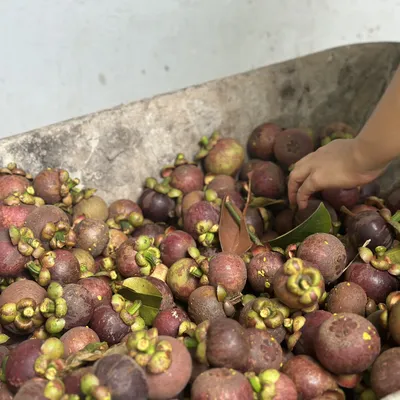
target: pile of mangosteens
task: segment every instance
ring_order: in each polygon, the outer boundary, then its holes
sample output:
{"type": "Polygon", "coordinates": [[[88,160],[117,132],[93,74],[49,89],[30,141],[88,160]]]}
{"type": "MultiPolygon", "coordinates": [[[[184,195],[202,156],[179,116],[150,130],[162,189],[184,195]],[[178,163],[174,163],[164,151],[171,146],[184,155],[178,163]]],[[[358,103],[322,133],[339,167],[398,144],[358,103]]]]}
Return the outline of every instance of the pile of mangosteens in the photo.
{"type": "Polygon", "coordinates": [[[117,199],[109,205],[91,188],[86,188],[62,168],[48,168],[33,176],[11,163],[0,170],[0,399],[101,400],[187,399],[200,400],[266,400],[379,399],[400,389],[400,255],[399,230],[400,188],[382,199],[377,182],[351,189],[329,189],[315,195],[305,210],[294,209],[287,204],[287,176],[293,164],[316,148],[338,138],[352,138],[355,130],[343,123],[329,124],[316,138],[309,129],[285,128],[266,122],[252,131],[247,143],[248,162],[244,148],[236,140],[215,134],[201,139],[194,161],[188,161],[183,154],[178,154],[173,165],[162,167],[160,177],[148,177],[139,200],[117,199]]]}

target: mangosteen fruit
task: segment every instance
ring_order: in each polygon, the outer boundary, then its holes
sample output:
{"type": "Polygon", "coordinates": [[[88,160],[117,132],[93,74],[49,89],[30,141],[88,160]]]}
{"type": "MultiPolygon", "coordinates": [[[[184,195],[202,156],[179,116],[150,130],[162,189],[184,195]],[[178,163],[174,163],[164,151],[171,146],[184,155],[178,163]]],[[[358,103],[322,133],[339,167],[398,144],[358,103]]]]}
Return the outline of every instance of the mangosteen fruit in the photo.
{"type": "Polygon", "coordinates": [[[360,197],[360,193],[358,188],[344,189],[331,188],[329,189],[324,189],[321,193],[323,199],[331,205],[336,211],[340,211],[341,207],[343,206],[350,209],[359,203],[360,197]]]}
{"type": "Polygon", "coordinates": [[[169,309],[163,310],[158,313],[152,324],[153,327],[157,329],[159,335],[169,336],[174,337],[178,337],[179,327],[183,321],[188,321],[189,317],[185,311],[178,307],[174,307],[169,309]]]}
{"type": "Polygon", "coordinates": [[[84,216],[86,218],[98,220],[103,221],[103,222],[107,220],[109,214],[109,210],[107,204],[101,197],[97,196],[92,196],[87,199],[83,199],[78,202],[73,208],[73,218],[74,222],[77,218],[84,216]]]}
{"type": "Polygon", "coordinates": [[[262,166],[257,167],[254,171],[252,177],[252,190],[255,196],[257,196],[275,199],[279,199],[283,196],[285,189],[285,177],[282,169],[276,164],[270,161],[265,161],[262,166]]]}
{"type": "Polygon", "coordinates": [[[86,326],[78,326],[69,330],[63,334],[60,338],[64,345],[64,353],[66,357],[67,357],[83,349],[91,343],[101,342],[98,336],[93,330],[86,326]]]}
{"type": "Polygon", "coordinates": [[[185,165],[180,165],[175,168],[170,176],[170,185],[185,194],[198,190],[202,190],[204,183],[204,175],[202,171],[198,166],[191,164],[183,164],[185,165]]]}
{"type": "Polygon", "coordinates": [[[192,247],[196,247],[196,243],[191,235],[185,232],[180,230],[170,232],[166,236],[162,241],[159,248],[161,254],[161,258],[164,264],[169,267],[176,262],[181,259],[186,257],[188,248],[192,247]]]}
{"type": "Polygon", "coordinates": [[[76,247],[86,250],[94,257],[96,257],[102,254],[108,242],[109,238],[109,229],[107,225],[102,221],[94,219],[86,218],[75,227],[75,230],[77,237],[76,247]]]}
{"type": "Polygon", "coordinates": [[[247,146],[247,150],[250,157],[263,160],[268,160],[272,158],[274,153],[274,146],[277,136],[281,134],[282,128],[276,124],[269,122],[268,123],[264,123],[258,126],[253,130],[248,139],[247,146]]]}
{"type": "Polygon", "coordinates": [[[360,315],[365,316],[366,311],[366,307],[368,299],[366,294],[362,287],[355,283],[345,282],[341,282],[332,289],[329,293],[327,300],[327,310],[332,313],[352,313],[360,315]]]}

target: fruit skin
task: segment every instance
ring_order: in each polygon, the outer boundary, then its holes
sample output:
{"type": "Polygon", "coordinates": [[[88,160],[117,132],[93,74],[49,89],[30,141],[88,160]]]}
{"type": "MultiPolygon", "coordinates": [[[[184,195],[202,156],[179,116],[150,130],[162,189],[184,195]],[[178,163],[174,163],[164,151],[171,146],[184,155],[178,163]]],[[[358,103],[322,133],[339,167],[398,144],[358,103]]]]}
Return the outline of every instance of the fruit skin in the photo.
{"type": "Polygon", "coordinates": [[[255,328],[249,328],[245,330],[250,349],[248,355],[246,371],[250,371],[258,374],[266,369],[280,369],[283,358],[283,352],[279,343],[268,331],[255,328]]]}
{"type": "Polygon", "coordinates": [[[258,209],[250,207],[247,209],[246,218],[245,216],[246,222],[247,224],[252,226],[255,230],[256,235],[260,237],[263,235],[264,229],[264,222],[258,209]]]}
{"type": "Polygon", "coordinates": [[[367,240],[371,240],[367,247],[373,250],[378,246],[383,246],[387,248],[391,248],[394,238],[393,230],[379,214],[374,211],[365,211],[357,214],[349,221],[348,229],[347,231],[351,244],[356,248],[362,246],[367,240]]]}
{"type": "Polygon", "coordinates": [[[18,228],[24,226],[25,221],[28,215],[36,209],[36,207],[32,205],[28,205],[22,204],[21,205],[9,206],[4,204],[0,204],[0,228],[9,228],[12,224],[18,228]]]}
{"type": "Polygon", "coordinates": [[[242,373],[226,368],[212,368],[200,374],[193,383],[191,390],[191,400],[207,400],[211,399],[226,400],[254,400],[252,387],[247,379],[242,373]]]}
{"type": "Polygon", "coordinates": [[[279,378],[274,384],[274,388],[275,394],[273,398],[275,400],[297,400],[298,396],[295,384],[288,376],[281,372],[275,371],[279,373],[279,378]]]}
{"type": "Polygon", "coordinates": [[[379,398],[389,395],[400,390],[400,381],[398,378],[398,372],[400,368],[400,347],[395,347],[381,353],[374,363],[372,367],[370,378],[372,389],[379,398]]]}
{"type": "Polygon", "coordinates": [[[28,381],[19,389],[18,393],[14,396],[14,400],[27,400],[25,399],[34,400],[46,400],[46,397],[44,397],[44,390],[48,382],[47,380],[40,378],[33,378],[28,381]]]}
{"type": "Polygon", "coordinates": [[[387,196],[385,204],[393,214],[398,210],[400,209],[400,188],[395,188],[397,189],[392,190],[392,192],[387,196]]]}
{"type": "Polygon", "coordinates": [[[326,189],[321,192],[322,198],[330,204],[336,211],[340,211],[340,207],[344,206],[349,209],[353,208],[357,204],[359,203],[360,197],[359,188],[343,189],[332,188],[330,189],[326,189]]]}
{"type": "Polygon", "coordinates": [[[240,181],[248,181],[248,174],[258,167],[258,166],[262,165],[263,161],[264,160],[258,159],[252,159],[245,163],[244,164],[240,172],[239,177],[240,181]]]}
{"type": "Polygon", "coordinates": [[[13,349],[11,351],[8,358],[5,369],[5,376],[9,387],[14,393],[27,381],[36,376],[36,373],[34,369],[34,364],[37,358],[41,353],[41,348],[43,341],[39,339],[29,339],[19,344],[13,349]]]}
{"type": "Polygon", "coordinates": [[[74,328],[78,326],[86,326],[91,319],[94,310],[92,302],[92,298],[89,292],[86,288],[81,285],[75,284],[67,284],[63,289],[63,298],[65,299],[67,306],[67,313],[65,317],[65,325],[64,329],[67,330],[74,328]]]}
{"type": "Polygon", "coordinates": [[[273,156],[274,145],[277,137],[282,132],[282,128],[276,124],[272,123],[263,123],[255,128],[250,135],[248,139],[247,146],[247,150],[249,157],[258,159],[263,160],[270,160],[273,156]]]}
{"type": "Polygon", "coordinates": [[[55,256],[55,263],[53,267],[49,269],[51,276],[51,280],[58,282],[63,285],[75,283],[80,279],[80,266],[78,261],[71,251],[61,249],[54,250],[55,256]]]}
{"type": "Polygon", "coordinates": [[[346,250],[342,242],[338,238],[333,235],[324,233],[316,233],[309,236],[299,245],[296,256],[315,265],[319,269],[325,280],[328,284],[336,280],[343,272],[346,266],[347,257],[346,250]]]}
{"type": "Polygon", "coordinates": [[[13,395],[10,391],[5,383],[1,382],[0,385],[0,400],[13,400],[13,395]]]}
{"type": "Polygon", "coordinates": [[[146,381],[145,375],[141,367],[130,357],[126,355],[115,354],[111,354],[97,361],[94,366],[94,374],[98,377],[100,384],[109,388],[112,396],[112,400],[124,400],[128,399],[137,400],[145,400],[148,398],[149,390],[146,381]]]}
{"type": "Polygon", "coordinates": [[[91,329],[93,329],[99,337],[101,341],[106,341],[109,345],[113,345],[119,343],[125,335],[130,332],[130,328],[123,322],[118,313],[114,311],[111,305],[105,304],[97,307],[94,311],[89,325],[91,329]]]}
{"type": "Polygon", "coordinates": [[[65,357],[66,357],[83,349],[87,344],[93,343],[100,342],[98,335],[91,329],[86,326],[79,326],[71,329],[64,333],[60,338],[64,345],[64,353],[65,357]]]}
{"type": "Polygon", "coordinates": [[[304,315],[306,321],[304,325],[301,329],[301,335],[294,348],[294,352],[297,354],[303,354],[311,357],[316,358],[315,349],[315,338],[321,324],[332,316],[332,313],[322,310],[318,310],[304,315]]]}
{"type": "Polygon", "coordinates": [[[88,218],[86,218],[75,227],[75,231],[77,236],[77,242],[76,247],[86,250],[94,257],[101,255],[105,248],[108,242],[109,238],[109,229],[107,225],[102,221],[88,218]]]}
{"type": "Polygon", "coordinates": [[[175,188],[181,190],[185,194],[198,190],[202,190],[204,182],[204,175],[200,168],[194,165],[186,164],[187,165],[182,165],[175,168],[171,175],[170,185],[175,188]]]}
{"type": "Polygon", "coordinates": [[[277,252],[269,251],[264,253],[259,254],[253,257],[247,267],[247,278],[253,290],[257,293],[261,293],[265,292],[272,293],[274,289],[270,286],[268,289],[266,286],[266,282],[271,283],[274,275],[282,266],[284,262],[284,258],[282,254],[277,252]]]}
{"type": "Polygon", "coordinates": [[[192,237],[192,236],[185,232],[180,230],[176,230],[168,234],[163,240],[159,248],[161,253],[161,258],[164,264],[169,267],[177,261],[187,255],[187,249],[190,247],[196,247],[196,243],[192,237]]]}
{"type": "Polygon", "coordinates": [[[246,283],[247,275],[246,266],[241,257],[233,253],[224,252],[220,252],[210,259],[208,277],[210,285],[216,287],[221,284],[228,294],[234,294],[242,291],[246,283]]]}
{"type": "Polygon", "coordinates": [[[282,197],[284,193],[285,189],[285,177],[282,169],[276,164],[270,161],[265,161],[261,167],[261,165],[254,170],[252,177],[252,190],[255,196],[268,197],[266,198],[278,199],[282,197]]]}
{"type": "Polygon", "coordinates": [[[145,189],[139,199],[138,202],[141,209],[144,217],[149,219],[154,222],[165,222],[174,216],[175,202],[165,194],[159,193],[151,189],[145,189]]]}
{"type": "Polygon", "coordinates": [[[398,346],[400,343],[400,303],[395,303],[390,310],[389,315],[388,327],[392,338],[396,343],[398,346]]]}
{"type": "Polygon", "coordinates": [[[341,282],[330,291],[327,300],[327,310],[332,313],[344,313],[342,312],[351,313],[357,314],[365,317],[366,305],[368,300],[365,292],[362,287],[355,283],[345,282],[341,282]]]}
{"type": "Polygon", "coordinates": [[[20,194],[24,193],[30,184],[30,182],[25,177],[16,175],[0,175],[0,200],[3,200],[10,195],[17,192],[20,194]]]}
{"type": "Polygon", "coordinates": [[[91,300],[94,308],[102,304],[110,304],[111,300],[112,294],[111,288],[107,282],[107,278],[101,277],[88,277],[78,281],[77,284],[81,285],[86,288],[91,296],[91,300]]]}
{"type": "Polygon", "coordinates": [[[62,198],[60,193],[61,187],[61,183],[59,175],[61,170],[59,169],[45,169],[40,172],[36,176],[33,182],[33,186],[36,195],[43,199],[47,204],[53,205],[61,202],[62,198]]]}
{"type": "Polygon", "coordinates": [[[217,300],[216,293],[216,289],[212,286],[207,285],[205,286],[201,286],[194,290],[190,295],[188,301],[188,313],[191,319],[197,324],[199,324],[207,320],[211,321],[226,317],[223,307],[222,303],[217,300]]]}
{"type": "Polygon", "coordinates": [[[282,235],[288,232],[293,229],[294,225],[294,211],[290,209],[286,209],[277,214],[274,221],[274,228],[278,235],[282,235]]]}
{"type": "Polygon", "coordinates": [[[115,254],[116,267],[118,272],[125,278],[133,277],[137,276],[141,276],[140,268],[137,264],[135,259],[137,252],[134,248],[135,248],[135,241],[133,238],[129,238],[128,240],[121,244],[115,254]]]}
{"type": "Polygon", "coordinates": [[[164,233],[165,227],[164,225],[160,224],[149,223],[141,226],[136,229],[135,230],[131,235],[133,239],[135,239],[142,235],[148,236],[151,238],[156,239],[157,235],[161,235],[164,233]]]}
{"type": "Polygon", "coordinates": [[[282,372],[286,374],[295,384],[299,397],[304,400],[311,400],[317,397],[325,394],[325,392],[338,389],[338,387],[334,378],[330,373],[325,370],[316,362],[311,357],[304,355],[298,355],[287,361],[282,368],[282,372]]]}
{"type": "Polygon", "coordinates": [[[105,222],[108,217],[109,213],[107,204],[101,197],[97,196],[92,196],[87,199],[83,199],[77,204],[73,208],[73,220],[83,215],[87,218],[100,220],[105,222]]]}
{"type": "Polygon", "coordinates": [[[34,237],[41,240],[43,245],[47,249],[49,249],[49,242],[46,240],[42,240],[41,234],[43,229],[47,223],[56,223],[61,221],[66,223],[70,222],[69,218],[66,213],[59,208],[53,205],[45,205],[38,207],[28,215],[25,221],[25,226],[32,230],[34,237]]]}
{"type": "Polygon", "coordinates": [[[380,337],[375,327],[366,319],[356,314],[348,313],[340,313],[334,315],[329,319],[321,324],[316,337],[315,348],[317,358],[326,369],[338,375],[347,374],[354,374],[361,373],[371,366],[379,354],[381,348],[380,337]]]}
{"type": "Polygon", "coordinates": [[[235,320],[227,318],[219,318],[221,319],[216,319],[211,322],[207,332],[206,347],[206,356],[209,364],[213,367],[221,367],[230,368],[238,370],[245,370],[247,365],[247,360],[250,348],[247,338],[247,331],[235,320]]]}
{"type": "Polygon", "coordinates": [[[64,377],[63,382],[65,386],[65,392],[68,394],[75,394],[79,395],[83,397],[83,395],[80,388],[80,382],[82,377],[86,374],[93,374],[94,372],[94,367],[92,366],[88,366],[90,367],[85,367],[75,370],[68,374],[64,377]]]}
{"type": "Polygon", "coordinates": [[[209,152],[204,161],[204,165],[206,172],[218,175],[222,174],[234,176],[238,173],[244,161],[244,149],[235,139],[229,138],[223,138],[218,140],[214,147],[209,152]]]}
{"type": "Polygon", "coordinates": [[[152,327],[157,329],[159,335],[169,336],[174,337],[178,336],[179,327],[182,322],[189,320],[187,313],[181,309],[177,307],[165,310],[159,312],[153,322],[152,327]]]}
{"type": "Polygon", "coordinates": [[[227,175],[218,175],[213,178],[213,180],[207,185],[207,189],[211,189],[215,191],[217,194],[219,198],[223,198],[226,194],[230,193],[236,190],[236,183],[235,179],[231,176],[227,175]]]}
{"type": "Polygon", "coordinates": [[[353,282],[361,286],[364,290],[369,298],[373,299],[377,304],[385,302],[387,296],[392,292],[398,290],[398,283],[397,278],[391,275],[386,271],[380,271],[369,264],[358,262],[354,262],[346,271],[344,277],[346,281],[353,282]]]}
{"type": "Polygon", "coordinates": [[[167,340],[172,346],[172,362],[169,368],[163,373],[155,375],[146,372],[147,383],[149,388],[149,398],[153,400],[163,400],[173,398],[179,394],[185,387],[189,381],[192,371],[192,361],[190,353],[182,343],[176,339],[168,336],[159,335],[158,341],[167,340]]]}
{"type": "Polygon", "coordinates": [[[30,257],[25,257],[18,251],[17,247],[12,245],[9,234],[7,229],[0,229],[0,277],[16,277],[20,275],[25,269],[25,265],[30,259],[30,257]]]}
{"type": "Polygon", "coordinates": [[[296,128],[290,128],[279,133],[276,137],[274,145],[274,154],[279,163],[285,167],[288,167],[301,159],[314,150],[314,145],[312,137],[304,130],[296,128]]]}
{"type": "Polygon", "coordinates": [[[166,282],[171,290],[175,298],[182,301],[187,302],[191,293],[199,286],[199,279],[190,273],[190,269],[197,266],[196,262],[190,258],[185,258],[178,261],[172,265],[168,271],[167,275],[166,282]]]}
{"type": "Polygon", "coordinates": [[[215,207],[210,203],[206,201],[199,201],[191,206],[187,211],[184,216],[183,220],[184,224],[184,230],[192,236],[197,241],[199,234],[196,229],[196,225],[201,221],[205,221],[210,220],[214,224],[218,224],[219,220],[219,213],[215,207]]]}

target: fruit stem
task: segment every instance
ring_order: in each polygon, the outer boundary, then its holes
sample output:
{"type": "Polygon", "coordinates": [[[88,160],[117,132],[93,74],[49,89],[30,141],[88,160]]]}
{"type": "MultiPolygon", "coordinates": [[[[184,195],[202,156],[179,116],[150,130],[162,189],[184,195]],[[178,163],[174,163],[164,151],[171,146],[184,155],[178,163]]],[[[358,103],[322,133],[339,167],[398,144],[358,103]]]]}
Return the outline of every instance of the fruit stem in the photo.
{"type": "MultiPolygon", "coordinates": [[[[240,225],[240,216],[237,214],[232,205],[230,202],[226,201],[225,204],[229,212],[237,224],[239,227],[240,225]]],[[[255,233],[251,231],[248,227],[248,224],[246,224],[246,227],[250,237],[254,244],[261,246],[263,245],[262,243],[255,233]]]]}

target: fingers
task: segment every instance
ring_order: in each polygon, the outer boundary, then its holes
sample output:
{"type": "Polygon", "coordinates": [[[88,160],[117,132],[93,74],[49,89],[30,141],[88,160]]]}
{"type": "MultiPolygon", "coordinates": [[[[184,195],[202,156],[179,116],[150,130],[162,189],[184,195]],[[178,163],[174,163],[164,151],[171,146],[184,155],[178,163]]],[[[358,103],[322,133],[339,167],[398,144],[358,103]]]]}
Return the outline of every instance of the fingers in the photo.
{"type": "Polygon", "coordinates": [[[296,203],[296,199],[299,188],[300,188],[309,175],[311,171],[311,167],[307,160],[310,156],[306,156],[298,162],[296,163],[294,168],[289,176],[288,189],[288,195],[290,204],[295,205],[296,203]]]}
{"type": "Polygon", "coordinates": [[[320,188],[318,181],[315,174],[311,174],[305,179],[303,183],[300,187],[297,192],[297,196],[296,198],[299,209],[303,209],[307,207],[309,198],[314,193],[321,189],[320,188]]]}

